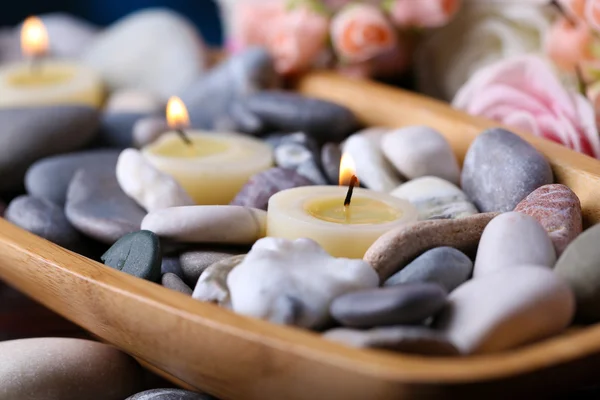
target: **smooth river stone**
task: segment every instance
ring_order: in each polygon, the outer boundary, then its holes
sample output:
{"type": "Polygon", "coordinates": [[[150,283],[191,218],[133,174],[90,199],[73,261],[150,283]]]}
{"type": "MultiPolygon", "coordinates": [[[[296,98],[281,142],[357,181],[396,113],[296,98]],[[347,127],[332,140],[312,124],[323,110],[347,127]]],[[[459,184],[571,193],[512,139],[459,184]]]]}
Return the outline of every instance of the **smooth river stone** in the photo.
{"type": "Polygon", "coordinates": [[[332,317],[345,326],[356,328],[369,328],[379,326],[417,324],[432,316],[445,306],[447,293],[440,285],[433,283],[411,283],[382,288],[349,293],[335,299],[331,304],[330,311],[332,317]]]}
{"type": "Polygon", "coordinates": [[[173,273],[167,273],[162,275],[161,282],[162,286],[179,292],[187,295],[191,296],[193,291],[179,276],[173,273]]]}
{"type": "Polygon", "coordinates": [[[271,196],[283,190],[304,186],[311,186],[315,183],[291,169],[276,167],[259,173],[251,177],[249,181],[245,184],[237,195],[230,204],[232,205],[250,207],[263,210],[267,210],[269,200],[271,196]]]}
{"type": "Polygon", "coordinates": [[[0,342],[0,399],[13,400],[19,399],[26,400],[120,400],[142,389],[142,370],[132,358],[109,345],[87,340],[64,338],[36,338],[0,342]]]}
{"type": "Polygon", "coordinates": [[[301,132],[291,134],[278,137],[271,137],[271,142],[274,146],[274,158],[277,166],[282,168],[293,169],[299,174],[305,177],[316,184],[323,185],[327,185],[327,180],[320,169],[319,151],[319,147],[314,139],[301,132]]]}
{"type": "Polygon", "coordinates": [[[229,109],[236,100],[263,89],[279,87],[280,78],[275,71],[273,60],[266,49],[256,47],[247,49],[230,57],[212,69],[181,92],[181,98],[188,108],[192,126],[207,129],[216,129],[221,118],[226,118],[229,109]]]}
{"type": "Polygon", "coordinates": [[[370,128],[354,134],[345,141],[342,147],[343,152],[350,155],[355,165],[358,180],[368,188],[372,190],[384,192],[390,192],[404,181],[400,178],[392,165],[385,158],[381,150],[381,141],[389,129],[381,128],[370,128]]]}
{"type": "Polygon", "coordinates": [[[98,170],[79,170],[73,178],[69,186],[65,208],[66,215],[72,225],[81,232],[90,237],[106,244],[112,244],[126,234],[139,230],[146,212],[124,193],[119,186],[114,171],[98,170]]]}
{"type": "Polygon", "coordinates": [[[201,274],[210,266],[222,260],[235,256],[248,253],[249,247],[221,246],[203,246],[203,247],[184,252],[180,256],[180,261],[184,279],[191,287],[195,287],[201,274]]]}
{"type": "Polygon", "coordinates": [[[336,143],[330,142],[323,145],[321,152],[321,160],[323,169],[328,180],[330,184],[338,184],[339,182],[340,167],[342,152],[340,146],[336,143]]]}
{"type": "Polygon", "coordinates": [[[79,169],[94,170],[101,170],[114,173],[119,154],[118,150],[104,149],[106,150],[92,150],[54,156],[42,159],[33,164],[27,171],[25,178],[25,186],[29,194],[33,196],[49,200],[59,205],[64,205],[66,201],[67,190],[72,179],[75,174],[79,169]]]}
{"type": "Polygon", "coordinates": [[[470,258],[460,251],[451,247],[438,247],[425,252],[400,271],[393,275],[385,281],[384,286],[391,286],[403,284],[422,282],[431,282],[439,284],[449,293],[457,287],[469,279],[473,270],[473,263],[470,258]]]}
{"type": "Polygon", "coordinates": [[[413,326],[393,326],[391,327],[385,327],[375,328],[368,330],[358,330],[346,328],[338,328],[327,331],[322,335],[325,339],[345,344],[352,347],[365,348],[385,349],[404,353],[435,356],[451,356],[460,355],[455,346],[441,333],[434,330],[423,327],[413,326]]]}
{"type": "Polygon", "coordinates": [[[133,129],[136,123],[141,119],[146,118],[153,114],[134,112],[121,113],[109,112],[104,112],[101,117],[100,128],[98,134],[97,142],[98,146],[116,148],[121,148],[121,149],[133,146],[133,129]]]}
{"type": "Polygon", "coordinates": [[[201,37],[194,25],[181,15],[166,9],[146,9],[129,15],[103,31],[82,56],[84,62],[99,72],[111,90],[127,88],[144,90],[166,99],[170,96],[183,90],[195,81],[204,72],[207,59],[201,37]]]}
{"type": "Polygon", "coordinates": [[[66,217],[63,208],[47,200],[25,195],[13,199],[6,210],[4,218],[10,222],[22,228],[54,243],[66,248],[73,250],[78,250],[82,242],[81,236],[69,222],[66,217]]]}
{"type": "Polygon", "coordinates": [[[552,243],[544,228],[530,215],[514,212],[500,214],[489,223],[482,234],[477,252],[473,274],[474,279],[503,269],[516,267],[520,265],[528,264],[549,267],[553,267],[556,261],[556,254],[552,243]]]}
{"type": "MultiPolygon", "coordinates": [[[[48,34],[50,47],[49,52],[53,57],[64,58],[77,58],[82,54],[85,49],[91,45],[97,36],[100,28],[83,19],[70,14],[59,12],[54,13],[44,14],[39,16],[44,24],[48,34]]],[[[20,31],[22,23],[16,28],[20,31]]]]}
{"type": "Polygon", "coordinates": [[[108,251],[103,254],[101,258],[105,265],[137,277],[155,282],[159,281],[161,274],[161,255],[160,244],[157,236],[151,232],[142,230],[128,234],[120,238],[108,251]]]}
{"type": "Polygon", "coordinates": [[[151,212],[142,220],[141,229],[152,231],[162,238],[188,243],[246,244],[251,244],[265,236],[266,226],[266,212],[258,209],[231,205],[229,206],[196,206],[174,207],[151,212]]]}
{"type": "Polygon", "coordinates": [[[80,106],[45,106],[0,110],[0,177],[0,191],[9,191],[19,189],[23,184],[23,179],[27,170],[35,161],[48,156],[76,150],[90,142],[96,134],[99,120],[98,111],[90,107],[80,106]]]}
{"type": "Polygon", "coordinates": [[[104,109],[105,113],[127,113],[150,114],[164,113],[166,104],[159,97],[148,91],[132,89],[122,89],[111,94],[104,109]]]}
{"type": "Polygon", "coordinates": [[[395,130],[384,136],[381,142],[381,149],[387,158],[403,176],[409,179],[413,179],[425,176],[435,176],[455,184],[459,184],[460,176],[460,167],[451,147],[447,140],[438,132],[431,128],[423,126],[412,126],[395,130]]]}
{"type": "Polygon", "coordinates": [[[248,96],[236,104],[236,109],[241,109],[246,114],[254,116],[259,125],[245,123],[234,115],[233,117],[240,131],[252,134],[261,134],[269,131],[288,132],[304,132],[321,143],[330,141],[339,142],[358,129],[360,125],[353,113],[346,107],[327,101],[308,97],[295,93],[279,91],[263,91],[248,96]]]}
{"type": "Polygon", "coordinates": [[[182,278],[184,277],[182,266],[179,259],[179,256],[164,256],[163,254],[161,265],[161,274],[163,275],[167,273],[172,273],[182,278]]]}
{"type": "Polygon", "coordinates": [[[600,322],[600,223],[585,231],[574,240],[566,249],[562,254],[555,266],[554,272],[567,281],[571,287],[575,295],[577,303],[577,319],[584,322],[600,322]]]}
{"type": "Polygon", "coordinates": [[[129,397],[124,400],[212,400],[214,399],[210,396],[194,392],[184,390],[180,389],[168,388],[162,389],[153,389],[142,392],[129,397]]]}
{"type": "Polygon", "coordinates": [[[235,312],[279,324],[293,325],[313,329],[322,327],[330,321],[329,306],[335,298],[350,292],[374,288],[378,285],[378,277],[374,270],[364,261],[355,259],[334,258],[315,242],[311,239],[303,238],[292,241],[280,238],[268,237],[257,241],[243,261],[228,274],[227,283],[230,293],[232,308],[235,312]]]}
{"type": "Polygon", "coordinates": [[[116,168],[116,173],[117,179],[122,190],[142,207],[150,212],[171,207],[186,206],[193,206],[195,203],[190,196],[172,176],[165,173],[156,168],[143,156],[141,152],[135,149],[125,149],[120,153],[116,168]]]}
{"type": "Polygon", "coordinates": [[[415,206],[419,213],[419,219],[423,220],[434,219],[453,219],[460,218],[472,215],[478,212],[474,205],[470,202],[466,195],[454,184],[438,177],[428,176],[414,179],[399,186],[390,193],[393,196],[405,199],[415,206]]]}
{"type": "Polygon", "coordinates": [[[193,292],[192,297],[195,299],[206,302],[212,302],[229,309],[232,308],[229,288],[227,284],[227,279],[230,272],[243,261],[247,255],[243,254],[221,260],[209,266],[202,274],[199,278],[193,292]]]}
{"type": "Polygon", "coordinates": [[[553,184],[553,176],[551,168],[545,157],[531,145],[515,134],[500,128],[494,128],[481,133],[472,143],[465,157],[461,179],[461,186],[463,190],[481,212],[505,212],[514,210],[518,203],[536,189],[544,185],[553,184]]]}
{"type": "Polygon", "coordinates": [[[486,213],[453,220],[441,220],[421,221],[403,226],[387,232],[374,242],[363,257],[378,273],[382,282],[401,270],[417,257],[426,251],[437,247],[446,246],[455,248],[469,254],[474,254],[479,242],[482,233],[489,222],[499,214],[496,213],[486,213]]]}
{"type": "Polygon", "coordinates": [[[133,134],[133,145],[137,148],[141,148],[153,142],[161,136],[161,135],[169,130],[168,123],[164,117],[154,116],[147,117],[137,120],[133,127],[132,136],[133,134]]]}
{"type": "Polygon", "coordinates": [[[540,187],[534,191],[517,205],[514,211],[523,213],[532,216],[544,227],[553,243],[555,249],[558,256],[560,256],[568,245],[582,232],[582,214],[580,201],[576,194],[567,186],[559,184],[553,184],[540,187]]]}
{"type": "Polygon", "coordinates": [[[510,269],[504,269],[477,279],[472,280],[462,285],[449,295],[447,306],[434,322],[434,327],[444,332],[463,354],[488,353],[505,350],[546,338],[561,332],[571,323],[575,310],[575,302],[573,294],[567,283],[548,268],[536,266],[517,266],[510,269]]]}

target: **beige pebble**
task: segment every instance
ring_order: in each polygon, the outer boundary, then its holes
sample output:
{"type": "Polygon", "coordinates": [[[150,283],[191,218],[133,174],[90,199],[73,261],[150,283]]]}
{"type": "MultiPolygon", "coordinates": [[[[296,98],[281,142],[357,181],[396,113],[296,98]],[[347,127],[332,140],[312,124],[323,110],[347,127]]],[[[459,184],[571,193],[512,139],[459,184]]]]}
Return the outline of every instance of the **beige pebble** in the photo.
{"type": "Polygon", "coordinates": [[[62,338],[34,338],[0,342],[0,400],[121,400],[141,390],[142,378],[142,371],[138,364],[129,356],[110,346],[100,343],[86,340],[62,338]]]}
{"type": "Polygon", "coordinates": [[[575,310],[575,302],[573,293],[567,283],[551,270],[545,267],[528,265],[504,269],[467,282],[451,293],[446,307],[434,322],[434,327],[447,335],[463,354],[487,353],[505,350],[552,336],[564,330],[572,320],[575,310]]]}
{"type": "Polygon", "coordinates": [[[161,99],[148,91],[132,89],[122,89],[114,92],[109,98],[105,108],[105,112],[126,113],[146,113],[150,114],[160,112],[165,106],[161,99]]]}
{"type": "Polygon", "coordinates": [[[471,253],[475,251],[482,233],[487,224],[498,214],[494,213],[484,213],[453,220],[439,220],[421,221],[403,226],[387,232],[374,242],[365,254],[364,259],[376,270],[383,281],[406,266],[411,261],[426,251],[436,247],[447,246],[452,247],[467,253],[471,253]]]}
{"type": "Polygon", "coordinates": [[[151,231],[163,238],[189,243],[249,244],[265,236],[266,226],[266,211],[240,206],[221,206],[192,206],[174,207],[151,212],[142,220],[141,229],[151,231]]]}

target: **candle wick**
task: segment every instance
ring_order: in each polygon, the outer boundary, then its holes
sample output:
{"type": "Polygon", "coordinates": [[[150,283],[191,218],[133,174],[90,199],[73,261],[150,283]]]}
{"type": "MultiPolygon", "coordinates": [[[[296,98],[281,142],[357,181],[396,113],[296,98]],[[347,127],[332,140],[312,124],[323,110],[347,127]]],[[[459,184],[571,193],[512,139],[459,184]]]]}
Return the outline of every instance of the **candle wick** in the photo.
{"type": "Polygon", "coordinates": [[[191,141],[183,129],[176,129],[176,131],[183,141],[189,146],[193,145],[191,141]]]}
{"type": "Polygon", "coordinates": [[[358,179],[354,174],[351,178],[349,185],[348,191],[346,197],[344,201],[344,207],[346,208],[350,206],[353,193],[354,187],[358,182],[358,179]]]}

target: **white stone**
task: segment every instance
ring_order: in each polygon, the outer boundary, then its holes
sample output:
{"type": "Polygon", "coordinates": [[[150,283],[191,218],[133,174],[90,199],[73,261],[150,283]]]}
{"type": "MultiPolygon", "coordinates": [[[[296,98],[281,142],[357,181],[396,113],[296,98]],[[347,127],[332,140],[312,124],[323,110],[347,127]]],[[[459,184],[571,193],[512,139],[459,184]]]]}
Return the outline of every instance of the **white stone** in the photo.
{"type": "Polygon", "coordinates": [[[230,272],[227,280],[234,312],[282,324],[295,325],[308,328],[317,328],[325,324],[329,319],[329,305],[336,297],[349,292],[377,287],[379,283],[378,275],[369,264],[362,260],[337,258],[332,257],[315,242],[309,239],[298,239],[294,241],[269,237],[256,242],[244,261],[230,272]]]}
{"type": "MultiPolygon", "coordinates": [[[[66,13],[51,13],[40,16],[48,32],[50,47],[50,53],[53,57],[70,58],[74,58],[78,57],[91,45],[98,34],[99,28],[87,21],[66,13]]],[[[18,26],[19,31],[22,26],[18,26]]]]}
{"type": "Polygon", "coordinates": [[[124,89],[113,92],[108,100],[105,108],[105,112],[122,113],[144,113],[151,114],[160,112],[162,109],[164,112],[165,104],[157,96],[147,91],[134,89],[124,89]]]}
{"type": "Polygon", "coordinates": [[[482,234],[478,247],[473,276],[477,278],[499,270],[525,264],[530,264],[549,267],[553,267],[556,261],[556,254],[551,240],[546,231],[537,220],[528,215],[516,212],[510,212],[499,215],[488,224],[482,234]]]}
{"type": "Polygon", "coordinates": [[[411,180],[401,185],[389,193],[393,196],[407,200],[417,208],[419,212],[419,219],[423,220],[432,219],[452,219],[465,217],[471,215],[476,214],[477,210],[464,193],[455,185],[441,178],[431,176],[427,176],[411,180]]]}
{"type": "Polygon", "coordinates": [[[455,184],[459,184],[460,178],[460,169],[456,158],[449,143],[440,133],[433,129],[423,126],[412,126],[396,130],[384,136],[381,143],[383,153],[402,175],[409,179],[413,179],[425,176],[436,176],[455,184]]]}
{"type": "Polygon", "coordinates": [[[380,142],[388,130],[384,128],[369,128],[354,134],[347,139],[343,144],[342,151],[350,155],[354,161],[358,179],[367,187],[372,190],[384,192],[389,192],[395,188],[403,182],[395,171],[393,166],[387,161],[382,152],[380,142]]]}
{"type": "Polygon", "coordinates": [[[140,119],[134,124],[132,132],[134,146],[141,148],[153,142],[161,136],[161,135],[169,130],[168,123],[164,117],[145,117],[140,119]]]}
{"type": "Polygon", "coordinates": [[[195,204],[192,199],[178,183],[169,175],[157,169],[145,159],[139,151],[134,149],[125,149],[120,153],[117,163],[116,170],[116,174],[119,185],[124,192],[141,206],[149,212],[171,207],[184,206],[190,206],[195,204]]]}
{"type": "Polygon", "coordinates": [[[151,231],[161,237],[183,242],[196,243],[243,244],[251,244],[265,236],[267,213],[262,210],[240,206],[219,205],[213,206],[199,205],[201,206],[174,207],[151,212],[142,220],[141,229],[151,231]]]}
{"type": "Polygon", "coordinates": [[[126,88],[146,90],[151,92],[165,100],[170,96],[181,91],[199,78],[205,69],[207,59],[201,38],[195,27],[186,19],[175,12],[164,9],[148,9],[132,14],[116,23],[99,35],[83,55],[83,61],[101,73],[106,82],[112,90],[126,88]]]}
{"type": "Polygon", "coordinates": [[[487,353],[505,350],[552,336],[561,332],[571,323],[575,309],[574,296],[568,284],[552,271],[542,266],[517,266],[513,268],[501,270],[481,278],[471,280],[460,286],[449,295],[448,304],[434,323],[434,327],[444,332],[463,354],[487,353]]]}
{"type": "Polygon", "coordinates": [[[245,254],[226,258],[211,265],[203,271],[198,280],[193,292],[192,297],[198,300],[208,302],[212,302],[216,303],[222,307],[232,309],[231,303],[230,294],[227,284],[227,277],[232,270],[243,261],[246,255],[245,254]]]}

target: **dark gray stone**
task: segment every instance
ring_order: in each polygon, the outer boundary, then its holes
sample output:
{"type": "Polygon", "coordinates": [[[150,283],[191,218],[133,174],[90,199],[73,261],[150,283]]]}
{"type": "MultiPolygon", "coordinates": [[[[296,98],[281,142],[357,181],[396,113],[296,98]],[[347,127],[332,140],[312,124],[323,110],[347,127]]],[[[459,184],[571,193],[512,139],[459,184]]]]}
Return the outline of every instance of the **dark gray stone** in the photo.
{"type": "Polygon", "coordinates": [[[449,340],[445,335],[437,331],[423,327],[401,326],[375,328],[368,330],[357,330],[345,328],[339,328],[330,330],[324,333],[324,338],[333,341],[345,344],[352,347],[365,348],[371,348],[391,350],[404,353],[435,356],[455,356],[459,355],[459,351],[449,340]]]}
{"type": "Polygon", "coordinates": [[[155,234],[149,231],[137,231],[126,235],[120,238],[101,258],[105,265],[137,277],[155,282],[159,281],[161,269],[161,257],[160,246],[158,238],[155,234]]]}
{"type": "Polygon", "coordinates": [[[183,273],[183,277],[186,283],[191,287],[195,287],[200,276],[208,267],[222,260],[238,255],[246,254],[248,252],[248,248],[242,247],[232,247],[223,246],[219,247],[213,246],[203,246],[182,253],[179,259],[183,273]]]}
{"type": "Polygon", "coordinates": [[[126,234],[139,230],[146,212],[122,191],[117,181],[115,172],[102,170],[81,170],[76,173],[69,186],[65,208],[66,216],[73,226],[81,232],[90,237],[106,244],[112,244],[126,234]]]}
{"type": "Polygon", "coordinates": [[[73,250],[79,250],[82,243],[82,239],[80,235],[69,222],[66,217],[62,208],[47,200],[25,195],[16,198],[11,202],[6,210],[5,217],[8,221],[26,230],[63,247],[73,250]]]}
{"type": "Polygon", "coordinates": [[[161,274],[172,273],[182,278],[183,278],[183,271],[179,260],[179,256],[164,256],[165,251],[163,246],[161,242],[161,247],[163,251],[163,255],[161,267],[161,274]]]}
{"type": "Polygon", "coordinates": [[[540,186],[553,183],[553,176],[551,168],[545,157],[531,145],[515,134],[504,129],[494,128],[481,133],[470,146],[465,158],[461,179],[462,189],[481,212],[505,212],[512,211],[519,202],[540,186]]]}
{"type": "Polygon", "coordinates": [[[259,173],[250,178],[250,179],[230,204],[267,210],[268,202],[271,196],[280,191],[301,186],[311,186],[315,183],[291,169],[286,169],[277,167],[259,173]]]}
{"type": "Polygon", "coordinates": [[[99,133],[98,136],[97,141],[100,146],[119,148],[126,148],[134,146],[133,129],[137,121],[143,118],[152,116],[152,114],[144,113],[131,113],[110,112],[102,114],[99,133]]]}
{"type": "Polygon", "coordinates": [[[101,169],[114,172],[120,151],[118,150],[102,149],[104,150],[92,150],[54,156],[42,159],[36,162],[29,168],[25,177],[25,186],[29,194],[33,196],[49,200],[59,205],[64,205],[69,184],[78,169],[89,169],[96,170],[101,169]]]}
{"type": "Polygon", "coordinates": [[[167,273],[162,275],[161,282],[162,286],[179,292],[187,295],[191,296],[193,291],[180,277],[173,273],[167,273]]]}
{"type": "Polygon", "coordinates": [[[388,287],[348,293],[337,298],[332,302],[330,310],[332,316],[344,326],[359,328],[420,323],[432,316],[443,308],[446,302],[447,293],[440,285],[432,283],[413,283],[388,287]]]}
{"type": "Polygon", "coordinates": [[[207,395],[188,391],[179,389],[167,388],[163,389],[153,389],[142,392],[129,397],[124,400],[215,400],[212,396],[207,395]]]}
{"type": "Polygon", "coordinates": [[[248,96],[236,103],[237,110],[243,110],[245,114],[256,116],[261,123],[249,125],[245,123],[246,119],[236,118],[237,114],[231,115],[238,130],[255,135],[266,133],[270,131],[287,132],[304,132],[321,143],[330,141],[339,142],[358,129],[360,125],[353,113],[346,107],[330,102],[318,99],[306,97],[295,93],[278,91],[263,91],[248,96]]]}
{"type": "Polygon", "coordinates": [[[325,144],[322,148],[321,157],[322,166],[326,176],[330,184],[338,184],[339,180],[339,171],[342,153],[340,146],[336,143],[330,143],[325,144]]]}
{"type": "Polygon", "coordinates": [[[422,254],[400,271],[390,277],[384,284],[384,286],[391,286],[408,283],[423,282],[429,282],[436,283],[444,287],[447,292],[450,292],[470,278],[473,270],[473,263],[470,258],[460,251],[451,247],[439,247],[430,250],[422,254]]]}
{"type": "Polygon", "coordinates": [[[11,109],[0,109],[0,177],[0,191],[19,190],[23,185],[23,179],[27,170],[35,161],[48,156],[76,150],[82,147],[91,141],[97,133],[99,114],[94,108],[83,106],[46,106],[44,107],[27,107],[11,109]]]}
{"type": "Polygon", "coordinates": [[[216,129],[220,119],[225,118],[228,111],[234,101],[262,89],[278,87],[279,79],[274,67],[272,58],[267,51],[261,48],[251,48],[228,59],[214,68],[182,93],[181,97],[189,111],[192,126],[207,129],[216,129]]]}

